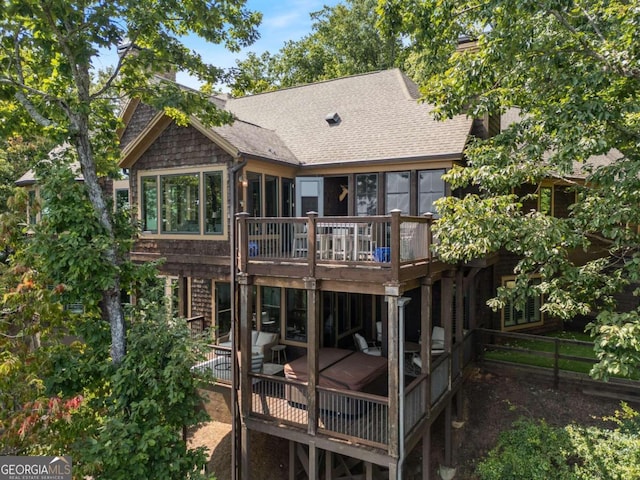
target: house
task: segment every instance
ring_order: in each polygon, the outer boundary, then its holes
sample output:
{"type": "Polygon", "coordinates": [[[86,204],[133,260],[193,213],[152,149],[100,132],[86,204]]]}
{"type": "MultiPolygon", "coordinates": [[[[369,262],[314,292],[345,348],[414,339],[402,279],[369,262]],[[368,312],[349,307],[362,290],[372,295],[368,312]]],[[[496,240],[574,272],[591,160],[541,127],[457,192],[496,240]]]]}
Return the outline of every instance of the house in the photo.
{"type": "Polygon", "coordinates": [[[165,259],[160,271],[175,312],[185,317],[203,316],[219,343],[201,369],[209,369],[222,387],[231,391],[234,426],[233,472],[249,479],[250,431],[258,431],[290,441],[290,478],[300,469],[307,478],[332,478],[360,474],[368,478],[401,478],[404,463],[412,451],[422,448],[423,478],[429,478],[432,425],[444,418],[444,463],[452,464],[451,416],[460,412],[465,367],[472,358],[471,329],[496,321],[483,303],[495,293],[495,257],[457,266],[444,264],[431,254],[434,200],[453,193],[440,176],[455,164],[463,164],[465,145],[472,135],[487,136],[499,126],[492,118],[473,120],[462,115],[441,123],[431,119],[429,106],[418,102],[418,87],[396,68],[240,98],[212,97],[213,102],[234,114],[234,124],[209,129],[194,117],[187,128],[176,125],[168,116],[132,99],[123,110],[121,167],[129,172],[131,206],[143,229],[130,255],[138,262],[165,259]]]}

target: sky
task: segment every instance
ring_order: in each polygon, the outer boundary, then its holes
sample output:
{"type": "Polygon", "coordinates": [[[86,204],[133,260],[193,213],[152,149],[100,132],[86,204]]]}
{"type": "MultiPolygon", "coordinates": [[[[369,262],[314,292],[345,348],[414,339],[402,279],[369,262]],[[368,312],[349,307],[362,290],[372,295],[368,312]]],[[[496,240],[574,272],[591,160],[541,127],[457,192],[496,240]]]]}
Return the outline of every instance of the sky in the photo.
{"type": "MultiPolygon", "coordinates": [[[[287,40],[297,40],[311,32],[311,24],[310,13],[321,10],[324,5],[331,6],[341,3],[340,0],[246,0],[246,6],[249,10],[262,12],[263,16],[262,21],[258,28],[261,37],[249,47],[239,52],[230,52],[220,45],[210,44],[196,37],[187,37],[184,41],[186,46],[200,53],[204,61],[216,66],[226,68],[235,66],[235,60],[245,58],[248,52],[254,52],[259,55],[265,51],[272,53],[277,53],[287,40]]],[[[96,68],[102,68],[115,63],[115,52],[104,53],[96,64],[96,68]]],[[[199,88],[197,81],[183,73],[178,72],[176,80],[180,83],[193,88],[199,88]]]]}

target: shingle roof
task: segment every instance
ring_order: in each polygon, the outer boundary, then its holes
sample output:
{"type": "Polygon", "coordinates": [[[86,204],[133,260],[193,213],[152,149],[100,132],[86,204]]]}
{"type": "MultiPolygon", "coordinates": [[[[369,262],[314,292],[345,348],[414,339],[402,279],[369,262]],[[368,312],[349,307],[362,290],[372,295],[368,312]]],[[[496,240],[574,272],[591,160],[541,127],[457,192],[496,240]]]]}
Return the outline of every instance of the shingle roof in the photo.
{"type": "MultiPolygon", "coordinates": [[[[50,151],[48,153],[46,158],[39,162],[55,162],[65,155],[65,154],[71,147],[68,143],[64,143],[55,147],[50,151]]],[[[35,169],[30,169],[19,178],[15,183],[16,186],[26,186],[35,184],[37,181],[35,169]]],[[[84,180],[81,170],[80,162],[74,161],[69,166],[75,175],[75,180],[80,181],[84,180]]]]}
{"type": "Polygon", "coordinates": [[[382,160],[416,159],[446,156],[461,156],[472,125],[472,119],[465,116],[458,116],[446,121],[435,121],[430,114],[431,106],[417,102],[419,94],[417,86],[398,69],[394,69],[332,80],[234,99],[227,99],[226,106],[240,121],[229,127],[216,127],[215,131],[224,136],[234,136],[232,143],[242,151],[240,143],[250,124],[260,129],[265,129],[272,133],[252,131],[251,153],[269,157],[266,153],[275,148],[278,153],[285,147],[292,156],[280,158],[286,161],[297,161],[304,165],[315,165],[382,160]],[[340,122],[332,127],[324,118],[333,113],[339,114],[340,122]],[[279,146],[275,141],[276,135],[282,141],[279,146]]]}
{"type": "Polygon", "coordinates": [[[269,159],[282,161],[290,163],[298,163],[295,157],[275,132],[237,119],[233,124],[215,128],[215,132],[225,139],[240,151],[246,154],[253,155],[269,159]]]}

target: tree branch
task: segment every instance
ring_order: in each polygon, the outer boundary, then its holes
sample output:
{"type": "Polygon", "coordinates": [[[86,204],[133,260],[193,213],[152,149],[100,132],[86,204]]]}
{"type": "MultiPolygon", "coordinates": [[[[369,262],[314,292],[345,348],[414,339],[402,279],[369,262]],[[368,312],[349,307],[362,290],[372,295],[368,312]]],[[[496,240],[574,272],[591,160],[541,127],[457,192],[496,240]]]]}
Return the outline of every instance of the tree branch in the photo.
{"type": "Polygon", "coordinates": [[[19,91],[14,94],[15,97],[35,121],[42,126],[45,127],[57,126],[57,124],[51,120],[43,116],[36,108],[27,98],[22,92],[19,91]]]}
{"type": "Polygon", "coordinates": [[[124,59],[133,51],[138,34],[136,34],[131,40],[130,38],[130,43],[119,57],[115,68],[113,72],[102,87],[95,92],[90,96],[91,100],[98,98],[106,91],[110,88],[113,83],[118,76],[122,66],[124,59]]]}
{"type": "Polygon", "coordinates": [[[549,13],[555,17],[561,25],[565,27],[580,43],[584,49],[584,53],[602,63],[610,70],[618,73],[624,77],[635,78],[640,78],[640,69],[635,68],[630,70],[618,64],[614,64],[609,61],[607,57],[597,52],[582,36],[579,31],[575,29],[559,11],[555,10],[551,10],[549,13]]]}

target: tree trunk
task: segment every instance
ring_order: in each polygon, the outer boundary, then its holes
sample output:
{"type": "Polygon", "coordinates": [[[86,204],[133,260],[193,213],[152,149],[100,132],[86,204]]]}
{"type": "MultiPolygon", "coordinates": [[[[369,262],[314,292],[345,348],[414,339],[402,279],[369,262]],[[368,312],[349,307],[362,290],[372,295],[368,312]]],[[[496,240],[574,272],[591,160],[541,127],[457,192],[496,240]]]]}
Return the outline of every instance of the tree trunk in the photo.
{"type": "Polygon", "coordinates": [[[126,351],[126,330],[123,312],[120,300],[120,279],[119,270],[120,260],[117,253],[117,243],[115,237],[111,218],[103,190],[99,184],[94,157],[89,138],[89,125],[88,118],[84,115],[77,115],[72,119],[76,131],[74,138],[85,184],[90,201],[99,220],[110,240],[110,244],[106,252],[107,259],[114,267],[111,287],[102,292],[103,302],[103,316],[110,322],[111,338],[111,357],[114,364],[119,364],[124,358],[126,351]]]}

